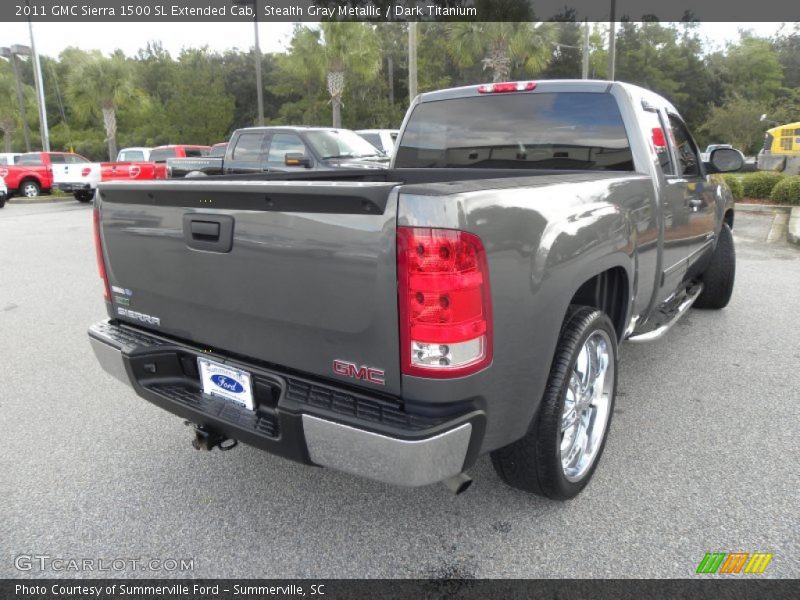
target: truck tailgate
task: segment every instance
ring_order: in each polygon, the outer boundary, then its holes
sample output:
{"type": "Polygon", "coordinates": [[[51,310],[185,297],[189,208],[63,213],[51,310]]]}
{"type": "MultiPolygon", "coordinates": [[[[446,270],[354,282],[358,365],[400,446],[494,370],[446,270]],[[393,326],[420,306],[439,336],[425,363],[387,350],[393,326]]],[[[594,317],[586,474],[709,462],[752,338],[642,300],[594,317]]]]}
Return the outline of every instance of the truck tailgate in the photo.
{"type": "Polygon", "coordinates": [[[102,238],[115,318],[225,352],[394,394],[400,390],[395,244],[397,183],[265,182],[205,181],[101,184],[98,202],[102,238]],[[383,385],[357,378],[362,365],[385,372],[383,385]],[[341,369],[333,370],[334,360],[354,364],[357,369],[341,369]]]}

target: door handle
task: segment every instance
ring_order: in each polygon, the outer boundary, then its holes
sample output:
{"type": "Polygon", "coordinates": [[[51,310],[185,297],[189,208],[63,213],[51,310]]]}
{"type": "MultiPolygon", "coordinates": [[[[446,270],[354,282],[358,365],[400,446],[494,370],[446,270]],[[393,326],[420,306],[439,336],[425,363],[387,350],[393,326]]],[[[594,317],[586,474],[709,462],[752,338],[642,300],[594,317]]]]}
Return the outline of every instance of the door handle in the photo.
{"type": "Polygon", "coordinates": [[[220,234],[220,222],[200,221],[191,220],[191,235],[194,240],[213,241],[218,241],[220,234]]]}
{"type": "Polygon", "coordinates": [[[207,213],[190,212],[183,215],[183,235],[186,245],[191,249],[213,252],[226,253],[231,251],[233,243],[234,221],[233,216],[207,213]]]}

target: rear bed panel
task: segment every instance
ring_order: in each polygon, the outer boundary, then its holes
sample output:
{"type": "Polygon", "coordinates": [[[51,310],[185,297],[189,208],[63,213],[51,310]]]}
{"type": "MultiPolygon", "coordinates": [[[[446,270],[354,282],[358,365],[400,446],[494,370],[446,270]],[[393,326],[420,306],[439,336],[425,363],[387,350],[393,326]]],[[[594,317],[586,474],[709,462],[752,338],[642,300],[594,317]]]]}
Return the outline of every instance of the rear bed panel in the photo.
{"type": "Polygon", "coordinates": [[[117,318],[222,351],[238,354],[300,371],[399,395],[400,390],[395,251],[396,192],[394,183],[337,184],[295,183],[216,184],[206,181],[201,184],[150,182],[146,188],[128,184],[102,185],[100,202],[103,243],[117,318]],[[233,242],[229,252],[204,251],[188,247],[184,215],[190,220],[233,219],[233,242]],[[385,386],[333,372],[334,359],[384,371],[385,386]]]}

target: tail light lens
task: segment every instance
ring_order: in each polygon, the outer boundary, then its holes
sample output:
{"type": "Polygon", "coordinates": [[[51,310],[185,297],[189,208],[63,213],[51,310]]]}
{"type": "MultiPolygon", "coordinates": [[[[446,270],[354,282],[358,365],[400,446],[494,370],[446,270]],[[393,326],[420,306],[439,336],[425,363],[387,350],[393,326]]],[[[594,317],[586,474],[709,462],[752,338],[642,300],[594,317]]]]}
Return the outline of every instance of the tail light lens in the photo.
{"type": "Polygon", "coordinates": [[[93,216],[94,240],[96,253],[96,257],[99,274],[104,286],[104,297],[107,302],[111,302],[110,288],[103,257],[103,252],[100,231],[100,219],[98,206],[93,208],[93,216]]]}
{"type": "Polygon", "coordinates": [[[489,277],[485,250],[479,237],[466,232],[446,229],[399,227],[397,231],[397,255],[402,373],[410,375],[438,378],[464,376],[480,370],[489,364],[492,358],[492,325],[489,277]]]}

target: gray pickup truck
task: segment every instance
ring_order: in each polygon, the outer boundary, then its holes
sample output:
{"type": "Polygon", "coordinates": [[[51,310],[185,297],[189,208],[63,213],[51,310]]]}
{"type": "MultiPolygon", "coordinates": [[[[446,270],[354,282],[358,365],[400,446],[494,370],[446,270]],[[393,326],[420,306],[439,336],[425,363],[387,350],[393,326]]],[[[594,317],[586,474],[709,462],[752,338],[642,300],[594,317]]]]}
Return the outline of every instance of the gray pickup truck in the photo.
{"type": "Polygon", "coordinates": [[[192,423],[195,448],[229,448],[239,441],[306,464],[328,467],[393,484],[417,486],[443,481],[457,493],[470,485],[465,471],[487,452],[499,476],[511,486],[557,499],[571,499],[589,482],[603,450],[613,412],[618,373],[618,342],[660,337],[691,306],[718,309],[728,304],[734,282],[733,201],[719,173],[741,167],[741,156],[728,148],[716,150],[703,165],[697,147],[673,105],[656,94],[621,82],[543,81],[486,84],[421,94],[408,110],[390,169],[221,176],[194,180],[101,184],[95,208],[95,241],[109,318],[90,327],[89,338],[100,365],[146,400],[192,423]]]}

